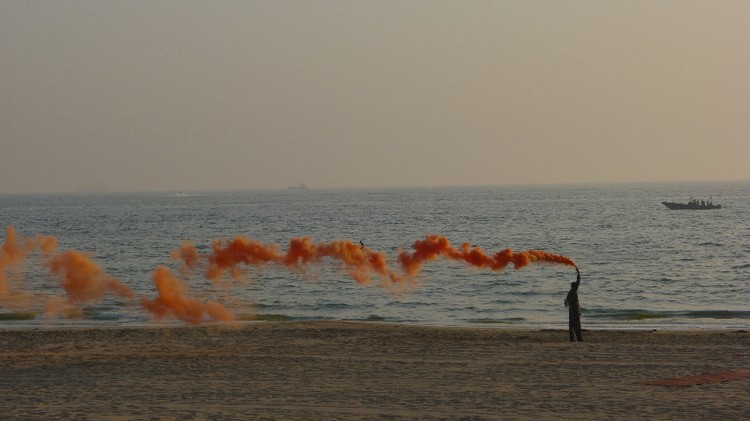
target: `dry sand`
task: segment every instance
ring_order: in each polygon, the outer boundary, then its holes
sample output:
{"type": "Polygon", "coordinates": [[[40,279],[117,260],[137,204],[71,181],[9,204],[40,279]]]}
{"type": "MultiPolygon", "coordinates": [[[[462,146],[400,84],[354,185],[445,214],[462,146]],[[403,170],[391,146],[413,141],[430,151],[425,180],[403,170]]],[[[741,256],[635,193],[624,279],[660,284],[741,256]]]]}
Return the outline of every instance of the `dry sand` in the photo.
{"type": "Polygon", "coordinates": [[[587,343],[567,343],[567,331],[440,328],[364,323],[326,322],[261,322],[233,326],[9,330],[0,331],[0,418],[13,420],[34,419],[305,419],[665,419],[686,420],[709,419],[750,419],[750,333],[742,331],[653,332],[609,331],[584,332],[587,343]],[[680,378],[686,375],[709,382],[685,387],[646,384],[655,380],[680,378]],[[715,376],[696,376],[705,373],[719,373],[715,376]]]}

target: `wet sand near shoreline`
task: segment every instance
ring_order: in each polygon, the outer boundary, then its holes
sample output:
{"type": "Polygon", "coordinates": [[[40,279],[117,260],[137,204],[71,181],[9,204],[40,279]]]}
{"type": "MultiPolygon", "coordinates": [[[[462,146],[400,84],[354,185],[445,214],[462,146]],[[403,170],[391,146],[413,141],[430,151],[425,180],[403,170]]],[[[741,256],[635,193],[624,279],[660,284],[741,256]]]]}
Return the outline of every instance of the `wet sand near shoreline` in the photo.
{"type": "Polygon", "coordinates": [[[0,330],[0,413],[4,419],[200,420],[247,419],[663,419],[747,419],[750,415],[750,333],[743,331],[584,331],[585,343],[569,343],[566,331],[449,328],[357,322],[258,322],[245,324],[186,327],[23,329],[0,330]]]}

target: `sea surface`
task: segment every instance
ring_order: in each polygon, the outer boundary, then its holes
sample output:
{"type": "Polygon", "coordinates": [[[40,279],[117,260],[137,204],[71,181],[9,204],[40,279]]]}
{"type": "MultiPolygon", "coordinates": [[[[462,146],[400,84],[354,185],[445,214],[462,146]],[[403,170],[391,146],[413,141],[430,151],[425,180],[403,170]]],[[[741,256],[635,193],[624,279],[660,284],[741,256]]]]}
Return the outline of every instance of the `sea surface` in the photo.
{"type": "MultiPolygon", "coordinates": [[[[58,238],[58,251],[75,250],[84,253],[104,271],[148,300],[157,296],[152,274],[160,264],[179,274],[181,265],[170,256],[187,240],[201,253],[209,253],[213,241],[227,241],[239,235],[265,243],[275,243],[283,253],[291,238],[307,236],[317,243],[345,239],[386,254],[390,268],[398,271],[397,252],[430,234],[446,236],[456,248],[465,242],[491,253],[510,248],[516,251],[538,249],[572,258],[583,273],[580,295],[584,329],[617,329],[750,328],[750,182],[699,183],[355,189],[295,189],[251,191],[73,194],[37,195],[0,195],[0,242],[4,241],[8,225],[26,239],[42,234],[58,238]],[[722,210],[670,211],[661,201],[687,202],[691,197],[721,203],[722,210]]],[[[567,328],[567,310],[562,303],[576,272],[570,265],[534,264],[515,271],[511,265],[500,271],[472,268],[463,262],[443,259],[426,262],[422,271],[405,289],[383,288],[375,277],[369,285],[358,284],[336,260],[324,260],[295,271],[276,264],[249,266],[240,278],[212,282],[197,274],[180,274],[187,295],[198,301],[216,300],[242,320],[356,320],[431,325],[489,327],[567,328]]],[[[30,299],[0,304],[0,329],[22,326],[127,325],[184,323],[171,317],[154,319],[138,302],[112,295],[76,306],[82,311],[45,314],[45,304],[53,297],[67,298],[59,280],[48,271],[40,252],[34,252],[21,266],[7,270],[8,288],[30,299]]]]}

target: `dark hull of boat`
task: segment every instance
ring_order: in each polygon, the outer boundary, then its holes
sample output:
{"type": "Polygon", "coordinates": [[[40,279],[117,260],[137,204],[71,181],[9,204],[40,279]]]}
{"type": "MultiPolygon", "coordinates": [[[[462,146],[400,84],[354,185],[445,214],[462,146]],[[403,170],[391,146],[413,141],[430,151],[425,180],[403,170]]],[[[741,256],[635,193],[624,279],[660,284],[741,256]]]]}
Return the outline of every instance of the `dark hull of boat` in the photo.
{"type": "Polygon", "coordinates": [[[721,209],[721,204],[708,204],[682,203],[666,202],[662,202],[668,209],[673,210],[702,210],[721,209]]]}

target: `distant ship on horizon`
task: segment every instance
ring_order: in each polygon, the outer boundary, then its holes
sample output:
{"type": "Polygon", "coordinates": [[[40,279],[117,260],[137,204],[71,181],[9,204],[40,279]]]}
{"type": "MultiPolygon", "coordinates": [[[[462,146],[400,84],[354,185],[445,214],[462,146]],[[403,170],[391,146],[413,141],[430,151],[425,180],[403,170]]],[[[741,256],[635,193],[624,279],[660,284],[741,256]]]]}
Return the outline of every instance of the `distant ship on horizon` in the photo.
{"type": "Polygon", "coordinates": [[[308,187],[305,183],[301,183],[297,186],[288,186],[288,189],[291,190],[307,190],[308,188],[308,187]]]}

